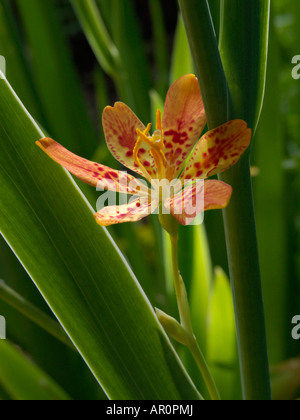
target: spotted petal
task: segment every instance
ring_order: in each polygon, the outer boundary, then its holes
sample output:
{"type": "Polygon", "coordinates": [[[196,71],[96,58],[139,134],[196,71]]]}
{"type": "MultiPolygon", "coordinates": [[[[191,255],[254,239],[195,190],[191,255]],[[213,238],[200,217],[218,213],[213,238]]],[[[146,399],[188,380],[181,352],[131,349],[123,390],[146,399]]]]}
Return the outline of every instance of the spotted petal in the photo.
{"type": "Polygon", "coordinates": [[[166,200],[165,207],[177,220],[177,221],[183,225],[190,225],[197,215],[202,212],[208,210],[225,208],[229,203],[232,193],[232,188],[228,184],[215,180],[194,180],[191,184],[185,187],[181,192],[166,200]]]}
{"type": "Polygon", "coordinates": [[[247,126],[246,122],[239,120],[233,120],[207,133],[202,137],[197,145],[193,154],[181,176],[182,180],[189,179],[200,178],[204,179],[226,170],[235,164],[250,144],[252,131],[247,126]]]}
{"type": "Polygon", "coordinates": [[[141,220],[149,215],[157,209],[158,205],[158,201],[152,201],[148,198],[144,197],[136,200],[128,204],[117,206],[109,206],[104,208],[95,215],[95,218],[98,224],[102,226],[108,226],[128,222],[136,222],[141,220]]]}
{"type": "MultiPolygon", "coordinates": [[[[143,173],[139,167],[135,164],[133,154],[137,139],[136,129],[139,128],[142,132],[146,129],[143,124],[128,106],[118,101],[113,107],[106,107],[104,110],[102,119],[105,136],[108,147],[113,156],[123,165],[139,174],[143,176],[143,173]]],[[[153,159],[149,152],[149,147],[146,145],[139,150],[138,157],[150,176],[155,176],[155,167],[153,159]]]]}
{"type": "Polygon", "coordinates": [[[92,186],[102,189],[135,195],[148,196],[149,190],[147,186],[132,176],[124,172],[114,170],[106,166],[86,160],[70,152],[58,143],[51,139],[45,138],[37,142],[38,146],[54,160],[82,181],[92,186]]]}
{"type": "Polygon", "coordinates": [[[164,130],[165,142],[165,152],[167,163],[169,167],[167,176],[170,180],[176,177],[180,172],[184,163],[196,144],[206,124],[206,117],[202,98],[198,81],[194,75],[190,74],[182,77],[175,82],[169,89],[166,99],[162,125],[164,130]]]}

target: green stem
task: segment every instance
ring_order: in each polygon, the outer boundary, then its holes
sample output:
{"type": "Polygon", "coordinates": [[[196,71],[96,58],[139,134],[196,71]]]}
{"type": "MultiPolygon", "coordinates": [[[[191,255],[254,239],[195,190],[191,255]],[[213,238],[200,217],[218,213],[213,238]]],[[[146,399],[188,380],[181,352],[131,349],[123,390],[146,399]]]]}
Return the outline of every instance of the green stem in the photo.
{"type": "MultiPolygon", "coordinates": [[[[224,216],[229,262],[234,299],[244,398],[248,400],[263,399],[267,400],[271,399],[269,368],[266,340],[264,315],[254,211],[250,170],[249,154],[245,154],[237,165],[222,175],[221,179],[233,187],[233,196],[230,205],[224,212],[224,216]]],[[[231,119],[236,118],[231,109],[232,105],[228,99],[228,89],[224,70],[220,56],[207,0],[179,0],[195,63],[207,115],[209,129],[213,129],[231,119]]],[[[253,39],[252,29],[247,26],[248,38],[253,39]]],[[[257,5],[262,3],[254,0],[245,4],[257,5]]],[[[228,72],[232,71],[230,59],[228,65],[228,72]]],[[[256,92],[258,88],[252,86],[252,90],[256,92]]],[[[249,105],[245,96],[245,106],[249,105]]],[[[232,9],[236,7],[229,2],[232,9]]],[[[241,23],[236,19],[236,25],[241,23]]]]}
{"type": "Polygon", "coordinates": [[[228,121],[229,103],[228,87],[219,51],[210,11],[206,0],[179,0],[180,7],[189,41],[190,46],[194,61],[204,103],[207,117],[209,124],[213,128],[228,121]]]}
{"type": "Polygon", "coordinates": [[[178,262],[178,235],[170,235],[172,246],[172,259],[175,288],[181,324],[189,338],[188,343],[188,347],[195,360],[206,385],[210,396],[212,400],[220,400],[220,395],[208,366],[198,344],[193,330],[190,310],[188,298],[185,285],[179,271],[178,262]]]}
{"type": "Polygon", "coordinates": [[[229,258],[236,317],[240,362],[244,395],[246,400],[271,400],[269,365],[268,360],[266,336],[264,314],[259,261],[252,191],[249,154],[243,156],[236,166],[222,175],[221,179],[233,187],[233,195],[230,205],[224,212],[224,217],[228,252],[229,258]]]}
{"type": "Polygon", "coordinates": [[[43,312],[27,301],[4,283],[1,279],[0,282],[0,299],[8,304],[37,325],[46,331],[61,342],[74,350],[73,345],[60,325],[43,312]]]}
{"type": "Polygon", "coordinates": [[[181,324],[185,330],[190,336],[194,336],[193,331],[191,318],[189,304],[185,285],[179,271],[178,262],[178,236],[175,237],[170,235],[172,247],[172,262],[174,279],[175,291],[177,300],[180,319],[181,324]]]}

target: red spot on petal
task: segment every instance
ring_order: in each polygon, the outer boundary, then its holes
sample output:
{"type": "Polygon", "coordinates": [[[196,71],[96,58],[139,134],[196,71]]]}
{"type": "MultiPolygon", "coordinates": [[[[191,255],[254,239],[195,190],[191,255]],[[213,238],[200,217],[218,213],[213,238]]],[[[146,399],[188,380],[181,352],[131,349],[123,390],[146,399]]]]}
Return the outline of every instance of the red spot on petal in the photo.
{"type": "Polygon", "coordinates": [[[128,157],[128,158],[133,156],[133,152],[134,151],[130,150],[126,153],[126,157],[128,157]]]}
{"type": "Polygon", "coordinates": [[[188,138],[188,136],[186,132],[181,132],[173,130],[170,130],[165,132],[165,136],[170,136],[174,137],[172,139],[173,143],[177,143],[181,145],[184,145],[188,138]]]}

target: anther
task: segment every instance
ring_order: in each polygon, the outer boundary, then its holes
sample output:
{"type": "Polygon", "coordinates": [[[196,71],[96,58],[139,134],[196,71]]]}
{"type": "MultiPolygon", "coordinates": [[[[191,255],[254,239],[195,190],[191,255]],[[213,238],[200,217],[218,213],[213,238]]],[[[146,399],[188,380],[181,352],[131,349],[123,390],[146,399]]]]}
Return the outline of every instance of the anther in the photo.
{"type": "Polygon", "coordinates": [[[148,136],[151,128],[151,124],[148,124],[147,128],[143,132],[139,128],[135,129],[138,136],[136,144],[133,152],[134,156],[134,160],[137,165],[142,169],[145,174],[147,174],[146,170],[140,161],[138,154],[141,147],[142,142],[145,142],[150,148],[149,154],[153,157],[157,171],[157,174],[161,179],[165,177],[166,159],[164,152],[164,142],[162,124],[162,118],[161,111],[158,109],[156,117],[156,130],[152,137],[148,136]]]}

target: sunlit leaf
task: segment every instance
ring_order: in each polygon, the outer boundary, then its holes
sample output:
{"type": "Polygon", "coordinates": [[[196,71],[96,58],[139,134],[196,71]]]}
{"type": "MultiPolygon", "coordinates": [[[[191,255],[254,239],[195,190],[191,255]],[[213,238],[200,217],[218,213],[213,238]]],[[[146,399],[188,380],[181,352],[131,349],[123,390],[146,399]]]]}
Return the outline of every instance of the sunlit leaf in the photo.
{"type": "Polygon", "coordinates": [[[155,315],[132,273],[106,231],[95,224],[93,213],[68,175],[37,148],[34,142],[43,136],[22,106],[6,82],[0,81],[0,113],[3,117],[0,122],[0,175],[1,185],[0,208],[0,231],[15,252],[75,345],[110,398],[137,399],[198,398],[198,394],[170,345],[157,320],[155,315]]]}

